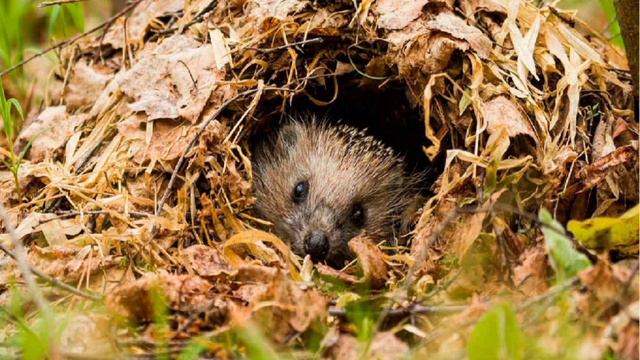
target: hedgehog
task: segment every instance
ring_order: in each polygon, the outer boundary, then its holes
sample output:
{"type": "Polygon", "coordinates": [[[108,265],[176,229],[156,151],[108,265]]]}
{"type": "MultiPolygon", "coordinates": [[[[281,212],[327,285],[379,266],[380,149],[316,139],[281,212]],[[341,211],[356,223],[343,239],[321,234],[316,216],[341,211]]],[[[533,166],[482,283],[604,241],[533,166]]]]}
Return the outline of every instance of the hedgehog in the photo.
{"type": "Polygon", "coordinates": [[[342,123],[318,119],[311,115],[290,119],[270,136],[258,143],[253,149],[254,193],[256,200],[254,208],[257,215],[273,224],[272,231],[290,245],[294,253],[303,257],[309,255],[314,262],[325,262],[329,265],[338,268],[353,257],[348,248],[348,241],[364,231],[369,238],[377,243],[384,241],[395,245],[399,237],[409,229],[418,194],[421,177],[418,173],[408,171],[403,157],[374,137],[367,134],[367,129],[358,129],[342,123]]]}

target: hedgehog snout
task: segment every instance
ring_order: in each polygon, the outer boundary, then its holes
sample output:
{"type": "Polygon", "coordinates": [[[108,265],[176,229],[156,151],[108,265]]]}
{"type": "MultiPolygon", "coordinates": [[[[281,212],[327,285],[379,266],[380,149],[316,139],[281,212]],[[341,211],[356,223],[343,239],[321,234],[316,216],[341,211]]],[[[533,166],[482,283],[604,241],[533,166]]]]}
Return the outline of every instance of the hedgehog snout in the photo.
{"type": "Polygon", "coordinates": [[[327,234],[323,231],[311,231],[305,236],[304,243],[304,250],[306,254],[310,255],[313,261],[317,262],[325,260],[329,252],[329,240],[327,234]]]}
{"type": "Polygon", "coordinates": [[[340,233],[336,227],[335,213],[334,209],[322,203],[316,206],[310,205],[301,220],[302,223],[299,231],[302,248],[304,255],[310,255],[314,262],[319,262],[327,260],[336,240],[340,238],[340,233]]]}

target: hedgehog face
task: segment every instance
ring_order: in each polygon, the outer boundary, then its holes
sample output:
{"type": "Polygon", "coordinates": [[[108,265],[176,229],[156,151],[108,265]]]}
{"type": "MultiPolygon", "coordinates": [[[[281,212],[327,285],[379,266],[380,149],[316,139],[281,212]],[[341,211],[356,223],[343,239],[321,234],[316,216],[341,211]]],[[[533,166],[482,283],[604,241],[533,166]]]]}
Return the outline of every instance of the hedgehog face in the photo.
{"type": "Polygon", "coordinates": [[[294,252],[301,256],[310,255],[314,261],[324,261],[337,268],[353,256],[348,250],[348,241],[363,231],[375,241],[392,240],[401,213],[411,199],[407,189],[411,185],[400,160],[390,150],[372,138],[350,127],[333,127],[311,121],[307,122],[293,122],[280,129],[276,136],[257,148],[254,159],[256,209],[259,215],[273,223],[273,232],[290,244],[294,252]]]}

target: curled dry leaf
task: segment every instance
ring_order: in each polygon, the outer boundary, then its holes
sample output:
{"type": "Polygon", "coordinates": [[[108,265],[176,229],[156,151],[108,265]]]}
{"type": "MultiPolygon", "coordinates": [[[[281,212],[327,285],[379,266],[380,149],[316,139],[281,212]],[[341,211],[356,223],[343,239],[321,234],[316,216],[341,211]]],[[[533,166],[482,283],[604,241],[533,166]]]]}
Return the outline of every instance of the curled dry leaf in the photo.
{"type": "Polygon", "coordinates": [[[468,50],[468,44],[465,42],[457,39],[453,39],[447,36],[440,34],[430,36],[429,43],[426,53],[423,69],[425,72],[434,74],[442,71],[446,69],[453,56],[456,51],[464,51],[468,50]]]}
{"type": "Polygon", "coordinates": [[[378,246],[372,242],[370,238],[365,234],[363,233],[350,240],[348,246],[352,253],[356,254],[359,266],[362,268],[363,274],[361,281],[367,283],[373,288],[383,288],[388,277],[387,270],[388,272],[387,266],[384,260],[384,255],[378,246]]]}

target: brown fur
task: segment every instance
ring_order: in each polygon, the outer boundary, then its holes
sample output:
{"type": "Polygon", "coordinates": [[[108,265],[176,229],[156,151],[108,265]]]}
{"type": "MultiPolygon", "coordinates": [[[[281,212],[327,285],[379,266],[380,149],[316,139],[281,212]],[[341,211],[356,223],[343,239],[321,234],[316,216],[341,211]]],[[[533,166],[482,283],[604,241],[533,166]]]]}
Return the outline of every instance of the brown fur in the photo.
{"type": "Polygon", "coordinates": [[[418,178],[405,172],[403,159],[392,150],[364,132],[348,126],[331,124],[311,118],[292,121],[279,129],[273,137],[256,147],[254,158],[256,213],[274,224],[273,231],[284,240],[289,242],[295,253],[304,256],[304,238],[311,231],[322,231],[327,234],[330,246],[326,260],[332,265],[340,265],[350,257],[347,242],[363,230],[376,242],[384,240],[392,243],[403,220],[404,213],[416,199],[418,178]],[[309,187],[308,197],[304,203],[297,204],[292,200],[293,188],[302,180],[308,181],[309,187]],[[365,224],[361,227],[355,226],[350,219],[350,213],[355,203],[361,204],[366,210],[365,224]]]}

